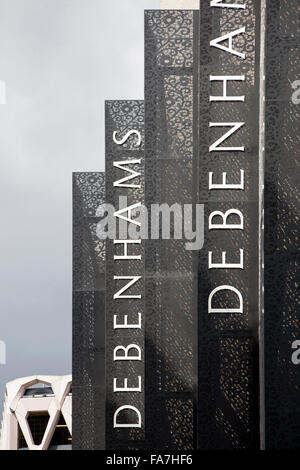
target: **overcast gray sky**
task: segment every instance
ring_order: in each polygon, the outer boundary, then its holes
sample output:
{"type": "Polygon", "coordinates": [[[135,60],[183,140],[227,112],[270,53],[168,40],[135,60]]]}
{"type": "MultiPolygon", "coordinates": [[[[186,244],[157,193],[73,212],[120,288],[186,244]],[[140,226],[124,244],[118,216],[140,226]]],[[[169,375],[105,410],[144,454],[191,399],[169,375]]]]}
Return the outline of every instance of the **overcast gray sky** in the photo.
{"type": "Polygon", "coordinates": [[[2,220],[0,234],[1,245],[0,274],[1,285],[0,308],[0,340],[5,340],[7,347],[7,366],[0,366],[0,403],[1,409],[5,383],[17,377],[39,374],[71,374],[71,262],[72,213],[71,184],[72,171],[104,171],[104,99],[143,98],[143,9],[159,8],[159,0],[0,0],[0,79],[7,82],[7,105],[0,105],[0,195],[2,220]]]}

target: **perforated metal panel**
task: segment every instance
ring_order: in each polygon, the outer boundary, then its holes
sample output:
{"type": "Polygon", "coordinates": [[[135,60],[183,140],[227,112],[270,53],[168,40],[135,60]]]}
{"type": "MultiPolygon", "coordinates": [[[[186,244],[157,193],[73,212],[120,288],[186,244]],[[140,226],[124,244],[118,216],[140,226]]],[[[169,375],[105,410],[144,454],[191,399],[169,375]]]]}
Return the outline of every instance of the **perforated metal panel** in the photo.
{"type": "MultiPolygon", "coordinates": [[[[115,244],[113,239],[107,239],[106,244],[106,368],[107,372],[106,383],[106,449],[125,449],[144,448],[145,419],[144,414],[144,365],[145,361],[144,340],[145,311],[144,304],[144,241],[139,245],[133,245],[128,248],[128,255],[141,255],[141,260],[114,260],[114,255],[124,255],[124,247],[115,244]],[[115,428],[113,424],[114,414],[120,406],[135,406],[141,414],[142,420],[142,428],[115,428]],[[142,349],[142,361],[114,361],[114,349],[120,345],[126,347],[131,344],[137,344],[142,349]],[[141,299],[114,299],[114,295],[130,281],[116,280],[114,276],[138,276],[142,278],[124,295],[140,295],[141,299]],[[124,386],[124,379],[128,378],[128,387],[137,387],[139,375],[142,382],[142,392],[114,392],[113,382],[116,377],[118,387],[124,386]],[[137,324],[139,312],[142,316],[142,329],[114,329],[114,315],[118,323],[124,323],[124,316],[127,315],[129,324],[137,324]]],[[[144,204],[145,200],[144,167],[144,101],[127,100],[125,101],[107,101],[105,122],[106,140],[106,202],[114,206],[116,210],[121,209],[119,196],[127,197],[127,207],[137,203],[144,204]],[[126,164],[126,167],[136,171],[141,175],[125,183],[129,185],[140,185],[139,188],[113,186],[117,182],[130,174],[113,164],[128,161],[140,160],[139,164],[126,164]],[[131,130],[139,133],[128,135],[131,130]],[[114,132],[116,141],[124,143],[117,144],[113,138],[114,132]]],[[[128,233],[123,237],[118,236],[114,239],[132,239],[128,233]]],[[[124,421],[134,420],[134,415],[124,421]]],[[[138,214],[131,216],[135,218],[138,214]]]]}
{"type": "MultiPolygon", "coordinates": [[[[198,449],[254,449],[259,447],[259,348],[258,343],[259,309],[259,146],[260,22],[261,5],[260,1],[250,0],[246,1],[246,9],[210,8],[207,1],[203,0],[200,4],[200,69],[199,84],[200,96],[199,119],[199,201],[205,204],[205,245],[199,253],[198,278],[198,389],[198,449]],[[243,297],[244,309],[243,314],[223,313],[208,313],[208,297],[214,288],[229,285],[239,290],[243,297]],[[209,230],[208,216],[215,211],[225,212],[230,209],[239,209],[244,217],[244,230],[209,230]],[[245,147],[245,151],[209,151],[210,145],[226,132],[227,128],[209,127],[209,123],[230,123],[243,122],[244,126],[224,143],[225,147],[245,147]],[[228,95],[245,96],[245,102],[211,102],[210,96],[222,95],[222,83],[210,83],[210,76],[244,76],[245,80],[228,83],[228,95]],[[233,40],[233,49],[245,53],[245,59],[211,46],[210,41],[243,27],[247,31],[233,40]],[[223,172],[227,172],[228,183],[240,182],[240,170],[245,170],[245,190],[209,190],[209,172],[213,172],[215,182],[221,182],[223,172]],[[221,261],[222,251],[227,253],[227,262],[239,262],[239,249],[244,249],[244,269],[208,269],[208,251],[213,252],[213,259],[221,261]]],[[[232,296],[219,296],[218,307],[232,308],[232,296]]]]}
{"type": "Polygon", "coordinates": [[[265,205],[265,241],[264,245],[265,281],[265,389],[266,449],[300,449],[300,365],[292,364],[293,342],[300,339],[299,261],[299,184],[300,104],[293,100],[293,83],[300,78],[300,6],[298,0],[267,0],[266,71],[266,120],[265,205]]]}
{"type": "Polygon", "coordinates": [[[73,426],[73,450],[99,450],[105,448],[105,343],[104,339],[105,325],[105,242],[100,240],[96,235],[98,223],[100,219],[97,215],[97,210],[100,204],[103,204],[105,196],[105,180],[104,173],[73,173],[73,180],[73,382],[72,386],[73,426]]]}
{"type": "MultiPolygon", "coordinates": [[[[186,250],[184,240],[148,240],[146,244],[146,436],[148,449],[193,450],[196,437],[195,421],[196,411],[196,392],[197,324],[196,311],[197,285],[195,279],[195,254],[186,250]]],[[[197,86],[198,58],[198,12],[186,11],[145,11],[145,125],[146,205],[148,209],[153,204],[195,203],[197,199],[197,95],[194,91],[197,86]]]]}

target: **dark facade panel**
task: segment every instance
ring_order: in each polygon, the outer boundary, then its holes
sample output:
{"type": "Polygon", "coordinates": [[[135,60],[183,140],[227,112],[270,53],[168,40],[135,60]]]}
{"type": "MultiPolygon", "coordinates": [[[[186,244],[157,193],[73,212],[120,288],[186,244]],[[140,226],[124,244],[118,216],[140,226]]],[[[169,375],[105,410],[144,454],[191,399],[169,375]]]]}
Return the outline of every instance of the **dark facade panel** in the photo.
{"type": "MultiPolygon", "coordinates": [[[[199,201],[205,205],[205,245],[199,253],[198,266],[198,449],[259,449],[259,325],[260,305],[259,301],[260,281],[259,257],[260,239],[259,220],[260,216],[259,193],[259,110],[261,1],[247,0],[245,9],[210,7],[209,2],[200,0],[200,5],[199,148],[199,201]],[[215,211],[225,212],[231,209],[237,209],[244,215],[244,228],[240,230],[209,230],[209,216],[215,211]],[[215,306],[229,309],[229,313],[209,313],[208,304],[209,295],[219,286],[230,286],[238,290],[243,298],[243,313],[230,313],[233,306],[233,296],[226,290],[215,295],[215,306]],[[217,151],[209,147],[230,128],[211,125],[209,123],[244,123],[244,125],[223,143],[222,147],[244,147],[244,151],[233,150],[217,151]],[[244,80],[228,80],[227,91],[228,96],[245,96],[245,101],[211,101],[210,96],[223,96],[223,82],[210,81],[210,77],[243,76],[244,80]],[[244,28],[246,30],[233,36],[232,49],[245,54],[245,58],[210,45],[211,41],[244,28]],[[222,183],[222,173],[227,172],[227,182],[232,184],[241,182],[241,170],[244,170],[245,180],[244,189],[209,189],[209,172],[213,173],[214,183],[222,183]],[[222,263],[222,252],[226,252],[227,263],[239,263],[240,249],[244,250],[244,269],[220,268],[208,268],[208,256],[210,251],[215,263],[222,263]]],[[[219,44],[228,48],[230,43],[224,39],[219,44]]],[[[237,223],[239,219],[233,217],[230,223],[237,223]]]]}
{"type": "Polygon", "coordinates": [[[73,450],[97,450],[104,449],[105,441],[105,337],[105,243],[97,238],[97,225],[100,219],[97,213],[99,206],[104,203],[105,193],[105,180],[104,173],[73,173],[73,180],[73,381],[72,390],[73,412],[73,450]]]}
{"type": "Polygon", "coordinates": [[[265,437],[266,449],[300,449],[300,365],[293,362],[292,358],[294,341],[300,341],[300,332],[299,261],[299,187],[299,140],[300,130],[299,123],[300,113],[298,92],[300,72],[300,6],[298,0],[267,0],[266,55],[266,115],[265,120],[266,134],[265,181],[265,231],[264,236],[265,334],[265,437]]]}
{"type": "MultiPolygon", "coordinates": [[[[146,437],[148,449],[191,450],[195,447],[196,436],[197,336],[196,298],[197,294],[195,252],[185,250],[185,240],[160,240],[147,240],[146,247],[146,437]]],[[[145,149],[146,205],[149,211],[152,204],[192,204],[197,202],[197,118],[198,107],[197,96],[198,52],[198,12],[186,11],[145,11],[145,149]]]]}
{"type": "MultiPolygon", "coordinates": [[[[115,243],[116,240],[134,240],[139,238],[130,236],[127,230],[133,224],[125,223],[126,235],[116,235],[114,239],[108,238],[106,242],[106,392],[107,399],[106,406],[106,448],[117,450],[137,449],[145,447],[145,421],[144,400],[145,381],[144,366],[145,362],[144,329],[145,322],[144,291],[144,240],[139,244],[128,245],[128,255],[140,256],[140,259],[114,259],[115,256],[124,256],[124,246],[115,243]],[[128,405],[137,409],[141,415],[141,428],[118,428],[114,426],[114,415],[120,407],[128,405]],[[140,346],[142,357],[142,361],[129,361],[114,360],[114,350],[120,346],[126,347],[132,344],[140,346]],[[116,279],[116,277],[135,276],[141,278],[122,295],[137,295],[141,298],[114,298],[117,292],[131,280],[116,279]],[[124,380],[128,378],[128,387],[138,388],[138,377],[141,377],[141,392],[114,392],[114,378],[118,388],[124,387],[124,380]],[[139,324],[139,314],[141,314],[142,323],[141,328],[114,328],[114,317],[119,324],[125,322],[125,315],[129,324],[139,324]]],[[[107,101],[105,109],[106,175],[106,203],[110,204],[117,210],[137,204],[145,205],[144,156],[144,101],[126,100],[124,101],[107,101]],[[123,182],[124,186],[114,185],[131,174],[125,168],[136,171],[139,175],[130,180],[123,182]],[[123,207],[119,197],[128,198],[123,207]],[[123,164],[123,169],[117,166],[123,164]],[[127,185],[140,187],[127,187],[127,185]]],[[[118,423],[136,423],[136,411],[125,409],[118,414],[118,423]]],[[[137,213],[132,215],[133,219],[137,217],[137,213]]],[[[119,221],[115,228],[119,229],[119,221]]]]}

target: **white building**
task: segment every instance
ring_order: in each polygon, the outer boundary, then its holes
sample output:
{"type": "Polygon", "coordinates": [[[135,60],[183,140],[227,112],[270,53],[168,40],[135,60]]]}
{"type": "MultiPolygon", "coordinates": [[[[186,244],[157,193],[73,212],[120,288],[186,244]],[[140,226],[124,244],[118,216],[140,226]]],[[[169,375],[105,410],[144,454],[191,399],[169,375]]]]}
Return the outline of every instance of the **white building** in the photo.
{"type": "Polygon", "coordinates": [[[0,435],[0,450],[71,450],[72,446],[72,375],[60,376],[42,376],[38,375],[24,378],[17,379],[7,383],[0,435]]]}

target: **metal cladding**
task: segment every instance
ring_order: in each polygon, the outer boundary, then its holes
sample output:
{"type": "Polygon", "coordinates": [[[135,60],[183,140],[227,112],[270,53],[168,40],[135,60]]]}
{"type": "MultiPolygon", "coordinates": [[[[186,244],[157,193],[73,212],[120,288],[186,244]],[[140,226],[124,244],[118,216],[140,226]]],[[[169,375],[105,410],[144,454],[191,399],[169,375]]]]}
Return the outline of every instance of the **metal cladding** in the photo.
{"type": "Polygon", "coordinates": [[[260,53],[260,23],[261,3],[254,0],[248,0],[245,9],[208,8],[206,1],[200,1],[199,130],[199,199],[205,206],[205,245],[199,252],[198,275],[198,422],[198,445],[200,449],[259,449],[259,316],[260,312],[259,297],[260,276],[259,261],[260,232],[259,227],[260,208],[259,202],[259,119],[260,53]],[[227,219],[227,224],[233,224],[231,229],[222,228],[221,212],[234,211],[227,219]],[[242,301],[238,302],[229,288],[235,288],[242,295],[242,301]],[[224,287],[212,297],[211,308],[207,305],[209,297],[220,286],[224,287]],[[218,140],[233,128],[235,132],[222,142],[218,140]],[[234,34],[232,41],[224,39],[228,33],[234,34]],[[239,307],[241,302],[243,307],[234,314],[233,307],[239,307]],[[223,261],[222,252],[226,253],[223,261]]]}
{"type": "MultiPolygon", "coordinates": [[[[131,423],[135,423],[137,413],[141,413],[141,422],[145,423],[144,408],[144,368],[145,364],[144,347],[145,303],[144,292],[144,243],[140,238],[128,236],[126,221],[124,233],[106,241],[106,398],[106,449],[124,449],[125,450],[132,446],[144,445],[145,424],[138,427],[122,427],[118,424],[128,417],[131,423]],[[124,352],[122,348],[131,345],[137,345],[132,347],[133,356],[137,355],[137,347],[141,352],[142,360],[124,360],[124,352]],[[128,388],[140,390],[126,392],[122,391],[128,378],[128,388]],[[125,329],[126,319],[131,326],[125,329]],[[128,290],[121,291],[129,284],[128,290]]],[[[107,101],[105,113],[106,137],[106,203],[121,211],[120,216],[115,218],[117,233],[121,232],[122,216],[131,216],[121,210],[140,204],[144,204],[145,190],[144,167],[144,101],[107,101]]]]}
{"type": "Polygon", "coordinates": [[[300,16],[299,1],[293,0],[287,3],[283,0],[267,0],[266,42],[266,111],[265,120],[266,132],[264,226],[264,285],[265,293],[264,302],[265,310],[264,314],[265,382],[265,440],[267,449],[300,449],[300,367],[299,362],[300,332],[299,261],[300,246],[299,241],[299,153],[300,117],[299,112],[300,62],[299,58],[300,46],[300,16]]]}
{"type": "MultiPolygon", "coordinates": [[[[197,289],[195,278],[195,252],[186,250],[183,239],[151,240],[146,242],[146,424],[147,443],[152,448],[191,450],[194,446],[195,392],[197,332],[195,328],[197,321],[196,307],[197,289]]],[[[156,204],[195,204],[197,200],[197,147],[196,143],[197,97],[194,93],[194,86],[197,82],[197,46],[198,12],[186,11],[146,11],[145,16],[145,127],[146,207],[156,204]]]]}
{"type": "Polygon", "coordinates": [[[299,173],[296,160],[299,141],[299,112],[296,105],[300,101],[297,82],[300,8],[295,0],[290,0],[288,10],[281,0],[201,1],[199,10],[151,10],[145,12],[145,100],[107,100],[105,109],[106,173],[74,173],[73,298],[74,305],[73,414],[73,449],[138,450],[239,450],[299,448],[300,414],[299,402],[300,342],[297,279],[299,248],[296,244],[299,203],[299,173]],[[193,231],[203,232],[202,244],[176,236],[175,208],[193,207],[193,231]],[[152,237],[155,224],[152,208],[165,206],[174,209],[174,218],[169,219],[171,237],[165,237],[163,226],[158,229],[158,237],[152,237]],[[108,232],[115,234],[103,240],[104,228],[109,219],[114,221],[108,232]],[[203,218],[198,228],[196,216],[203,207],[203,218]]]}
{"type": "Polygon", "coordinates": [[[105,201],[105,173],[73,173],[73,180],[73,398],[73,421],[74,425],[73,442],[73,449],[92,450],[103,449],[105,445],[105,305],[105,242],[97,237],[97,224],[100,219],[97,215],[98,207],[105,201]]]}

